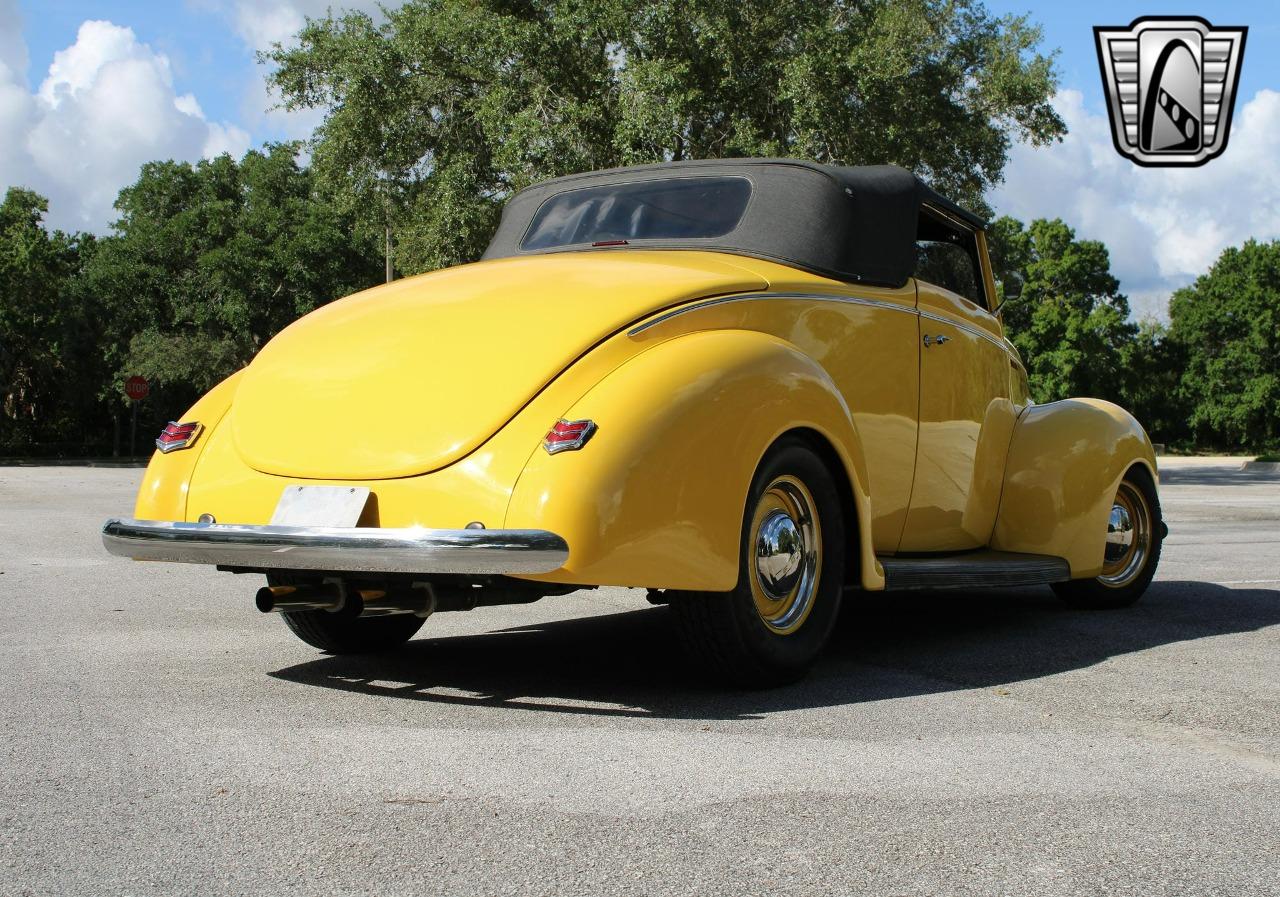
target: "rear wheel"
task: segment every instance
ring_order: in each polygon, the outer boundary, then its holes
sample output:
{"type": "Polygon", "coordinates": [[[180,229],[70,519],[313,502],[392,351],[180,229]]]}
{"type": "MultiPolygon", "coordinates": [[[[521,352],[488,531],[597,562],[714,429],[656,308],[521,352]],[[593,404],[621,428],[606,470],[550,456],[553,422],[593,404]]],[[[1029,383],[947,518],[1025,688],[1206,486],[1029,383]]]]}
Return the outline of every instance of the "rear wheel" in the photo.
{"type": "Polygon", "coordinates": [[[1133,468],[1122,481],[1115,496],[1108,521],[1103,570],[1097,577],[1054,584],[1053,589],[1062,600],[1073,606],[1092,608],[1114,608],[1128,606],[1136,602],[1147,589],[1155,573],[1161,551],[1164,528],[1157,494],[1150,476],[1141,468],[1133,468]]]}
{"type": "Polygon", "coordinates": [[[750,489],[742,529],[738,584],[731,592],[703,592],[672,595],[671,605],[691,657],[710,668],[719,677],[735,684],[756,687],[784,684],[802,678],[824,647],[839,610],[845,561],[845,529],[836,483],[821,459],[802,441],[789,439],[775,445],[761,463],[750,489]]]}
{"type": "Polygon", "coordinates": [[[396,648],[408,641],[421,627],[426,620],[412,614],[401,614],[364,618],[349,615],[339,611],[310,610],[281,613],[287,627],[301,640],[325,652],[336,654],[361,653],[378,653],[396,648]]]}

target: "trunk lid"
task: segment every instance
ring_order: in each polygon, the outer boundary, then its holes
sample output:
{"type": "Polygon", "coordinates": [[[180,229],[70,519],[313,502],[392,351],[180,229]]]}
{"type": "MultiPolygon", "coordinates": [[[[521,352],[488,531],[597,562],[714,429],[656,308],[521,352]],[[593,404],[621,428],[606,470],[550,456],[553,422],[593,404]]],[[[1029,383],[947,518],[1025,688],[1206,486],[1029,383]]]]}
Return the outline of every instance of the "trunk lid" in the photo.
{"type": "Polygon", "coordinates": [[[313,479],[378,479],[416,475],[440,469],[464,457],[495,433],[550,381],[596,343],[650,313],[694,298],[767,288],[768,283],[723,255],[699,252],[623,252],[564,253],[490,261],[439,271],[377,287],[322,307],[289,326],[266,345],[248,367],[235,395],[230,421],[237,450],[247,465],[265,473],[313,479]]]}

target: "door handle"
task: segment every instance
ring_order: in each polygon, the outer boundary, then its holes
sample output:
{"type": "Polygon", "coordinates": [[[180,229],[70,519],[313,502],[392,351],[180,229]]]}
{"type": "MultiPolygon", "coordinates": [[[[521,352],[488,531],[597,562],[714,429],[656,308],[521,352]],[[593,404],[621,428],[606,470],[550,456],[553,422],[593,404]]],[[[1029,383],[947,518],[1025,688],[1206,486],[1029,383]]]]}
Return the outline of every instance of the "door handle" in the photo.
{"type": "Polygon", "coordinates": [[[934,337],[926,333],[923,337],[923,343],[926,348],[928,348],[933,344],[942,345],[951,339],[945,335],[938,335],[934,337]]]}

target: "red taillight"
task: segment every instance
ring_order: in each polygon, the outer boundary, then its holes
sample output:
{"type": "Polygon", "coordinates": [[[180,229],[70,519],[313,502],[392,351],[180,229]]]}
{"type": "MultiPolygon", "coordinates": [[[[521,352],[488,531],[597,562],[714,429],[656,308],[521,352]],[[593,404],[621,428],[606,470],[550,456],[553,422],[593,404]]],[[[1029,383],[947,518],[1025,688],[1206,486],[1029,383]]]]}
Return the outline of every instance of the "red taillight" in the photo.
{"type": "Polygon", "coordinates": [[[563,451],[580,449],[591,437],[597,429],[596,424],[589,420],[570,421],[560,420],[553,426],[544,439],[544,448],[550,455],[563,451]]]}
{"type": "Polygon", "coordinates": [[[164,453],[189,447],[195,442],[201,429],[200,422],[187,422],[183,423],[169,422],[155,442],[157,450],[164,453]]]}

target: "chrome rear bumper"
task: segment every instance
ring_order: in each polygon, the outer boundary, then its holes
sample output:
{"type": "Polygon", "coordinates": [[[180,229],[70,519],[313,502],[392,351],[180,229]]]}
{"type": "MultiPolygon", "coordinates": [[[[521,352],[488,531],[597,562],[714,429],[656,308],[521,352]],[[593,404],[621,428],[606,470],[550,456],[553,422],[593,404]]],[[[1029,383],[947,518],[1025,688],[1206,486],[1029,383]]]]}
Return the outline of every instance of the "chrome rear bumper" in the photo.
{"type": "Polygon", "coordinates": [[[328,528],[288,526],[187,523],[114,518],[107,520],[103,529],[103,543],[110,554],[134,559],[254,568],[308,569],[347,572],[442,574],[507,574],[552,572],[565,564],[569,554],[566,541],[554,533],[538,530],[328,528]]]}

